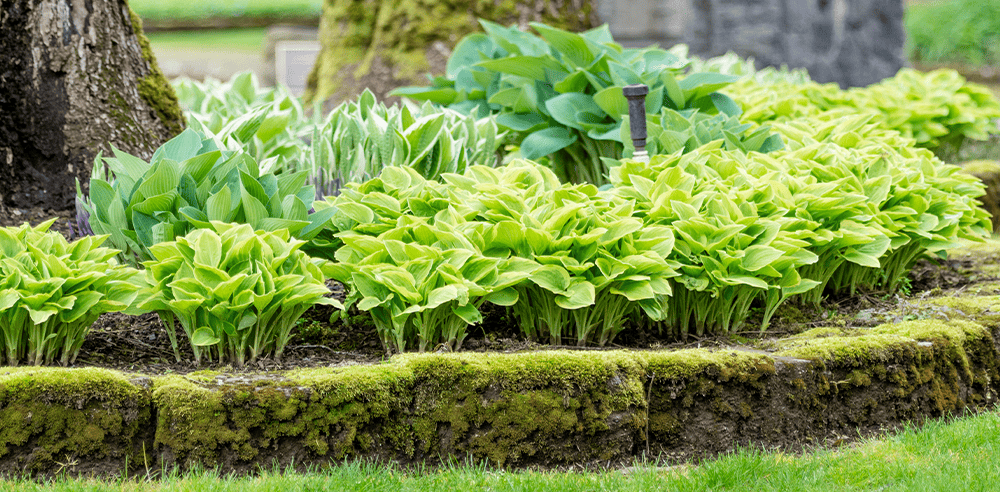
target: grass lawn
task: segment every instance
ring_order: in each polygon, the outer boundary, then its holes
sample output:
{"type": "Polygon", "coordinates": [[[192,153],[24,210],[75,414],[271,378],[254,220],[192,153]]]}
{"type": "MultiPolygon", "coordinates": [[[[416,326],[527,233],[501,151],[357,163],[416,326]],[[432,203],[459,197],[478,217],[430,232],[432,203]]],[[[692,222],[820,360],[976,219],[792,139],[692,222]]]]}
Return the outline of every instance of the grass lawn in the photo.
{"type": "Polygon", "coordinates": [[[493,470],[479,466],[455,466],[433,471],[410,471],[368,464],[349,464],[318,473],[290,473],[266,472],[257,477],[220,477],[208,472],[198,472],[152,480],[125,480],[109,481],[60,479],[46,483],[0,480],[0,490],[9,491],[220,491],[317,491],[321,490],[454,491],[484,490],[499,491],[636,491],[660,490],[681,491],[900,491],[918,490],[939,491],[992,491],[1000,481],[1000,414],[994,411],[972,417],[931,422],[919,430],[909,429],[897,434],[834,450],[819,450],[801,456],[745,450],[695,466],[663,467],[640,465],[625,471],[614,470],[597,473],[561,472],[512,472],[493,470]]]}
{"type": "Polygon", "coordinates": [[[155,52],[163,50],[233,51],[231,50],[262,52],[265,33],[265,28],[234,28],[230,29],[207,29],[184,31],[157,31],[146,33],[155,52]]]}
{"type": "Polygon", "coordinates": [[[129,5],[141,18],[155,21],[176,20],[196,20],[209,18],[238,17],[304,18],[309,17],[319,17],[322,11],[323,0],[214,0],[210,1],[196,0],[130,0],[129,5]]]}

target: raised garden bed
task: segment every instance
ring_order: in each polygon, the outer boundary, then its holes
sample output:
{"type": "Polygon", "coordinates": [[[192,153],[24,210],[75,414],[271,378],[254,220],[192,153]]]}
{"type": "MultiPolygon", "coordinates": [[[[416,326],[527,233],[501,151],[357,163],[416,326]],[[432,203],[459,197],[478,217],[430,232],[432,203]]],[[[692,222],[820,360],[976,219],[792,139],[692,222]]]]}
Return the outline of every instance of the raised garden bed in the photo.
{"type": "MultiPolygon", "coordinates": [[[[551,350],[516,341],[469,340],[477,352],[402,355],[378,362],[378,348],[356,347],[353,356],[318,356],[344,347],[315,348],[323,341],[350,345],[375,336],[369,328],[338,328],[316,318],[309,329],[327,334],[298,346],[309,355],[285,357],[281,371],[238,371],[219,366],[197,371],[168,363],[124,333],[116,344],[107,319],[92,333],[81,359],[123,368],[112,354],[131,354],[133,363],[157,374],[89,367],[59,368],[0,368],[0,471],[9,474],[109,474],[201,465],[245,473],[276,464],[300,467],[364,458],[412,464],[471,458],[506,467],[616,466],[643,456],[680,460],[712,456],[743,445],[794,450],[817,444],[836,443],[924,418],[992,407],[1000,374],[1000,287],[997,266],[997,240],[957,251],[941,266],[926,265],[911,277],[919,291],[902,300],[853,299],[851,308],[820,314],[785,310],[778,323],[779,338],[702,339],[683,347],[654,349],[656,341],[636,341],[637,349],[591,350],[551,350]],[[288,369],[307,356],[312,369],[288,369]]],[[[150,335],[157,324],[149,317],[129,319],[133,332],[150,335]]]]}

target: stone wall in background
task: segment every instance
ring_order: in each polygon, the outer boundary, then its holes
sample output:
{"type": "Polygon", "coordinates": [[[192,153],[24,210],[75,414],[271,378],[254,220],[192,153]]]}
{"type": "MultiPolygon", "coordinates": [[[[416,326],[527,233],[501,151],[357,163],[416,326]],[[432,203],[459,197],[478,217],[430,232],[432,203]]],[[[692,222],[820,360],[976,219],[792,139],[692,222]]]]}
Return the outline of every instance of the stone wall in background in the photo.
{"type": "Polygon", "coordinates": [[[730,51],[756,59],[756,67],[784,65],[807,68],[814,81],[836,82],[843,87],[868,85],[895,74],[906,62],[904,48],[905,33],[903,24],[904,0],[598,0],[598,18],[609,24],[616,40],[630,46],[658,43],[665,48],[677,43],[688,44],[693,55],[714,56],[730,51]]]}

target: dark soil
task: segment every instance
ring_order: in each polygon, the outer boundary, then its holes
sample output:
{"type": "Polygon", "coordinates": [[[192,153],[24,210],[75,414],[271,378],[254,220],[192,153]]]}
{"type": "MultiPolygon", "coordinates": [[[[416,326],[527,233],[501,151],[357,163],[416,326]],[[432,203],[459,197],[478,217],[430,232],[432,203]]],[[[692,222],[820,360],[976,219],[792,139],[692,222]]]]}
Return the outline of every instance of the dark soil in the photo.
{"type": "MultiPolygon", "coordinates": [[[[377,363],[386,357],[374,327],[362,313],[352,313],[348,322],[341,320],[330,321],[334,308],[327,306],[318,306],[305,313],[281,359],[266,358],[242,368],[203,362],[197,367],[183,333],[177,334],[182,361],[176,361],[165,330],[156,315],[129,316],[119,313],[105,314],[93,325],[74,366],[95,366],[153,375],[190,372],[207,369],[223,369],[227,371],[273,371],[289,369],[377,363]]],[[[690,337],[684,342],[660,337],[650,330],[625,329],[610,347],[549,346],[525,340],[502,308],[485,309],[483,324],[472,328],[461,350],[480,352],[510,352],[549,349],[600,350],[627,348],[643,350],[672,348],[725,347],[736,345],[769,345],[767,340],[821,326],[865,327],[888,321],[877,314],[893,310],[906,301],[904,296],[873,293],[862,293],[855,296],[826,300],[820,309],[802,307],[787,303],[780,309],[765,333],[761,333],[759,315],[747,321],[743,332],[724,337],[690,337]]],[[[973,259],[932,261],[921,260],[910,274],[909,295],[914,296],[962,288],[979,269],[973,259]]],[[[0,206],[0,226],[16,226],[26,221],[34,225],[54,217],[58,219],[50,229],[74,238],[75,212],[40,209],[13,209],[0,206]]],[[[344,298],[343,286],[331,281],[331,295],[344,298]]]]}

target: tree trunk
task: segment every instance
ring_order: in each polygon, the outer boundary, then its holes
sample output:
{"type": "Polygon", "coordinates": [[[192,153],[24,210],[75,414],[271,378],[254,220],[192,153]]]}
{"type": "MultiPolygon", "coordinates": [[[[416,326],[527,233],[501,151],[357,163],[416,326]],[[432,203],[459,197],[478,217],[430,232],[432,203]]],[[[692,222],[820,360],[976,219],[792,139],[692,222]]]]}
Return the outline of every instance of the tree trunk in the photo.
{"type": "Polygon", "coordinates": [[[97,152],[111,152],[110,145],[147,159],[159,145],[182,130],[183,121],[175,94],[157,66],[139,20],[123,0],[0,0],[0,171],[0,201],[18,208],[41,207],[62,211],[73,207],[76,178],[85,188],[89,183],[90,169],[97,152]]]}
{"type": "Polygon", "coordinates": [[[309,77],[304,98],[308,101],[326,101],[334,103],[356,96],[368,87],[379,100],[396,87],[408,85],[426,85],[426,72],[442,75],[451,50],[463,36],[480,29],[477,19],[482,18],[505,25],[516,24],[526,29],[529,22],[537,21],[573,31],[581,31],[597,26],[595,0],[400,0],[325,0],[320,25],[321,52],[309,77]]]}

